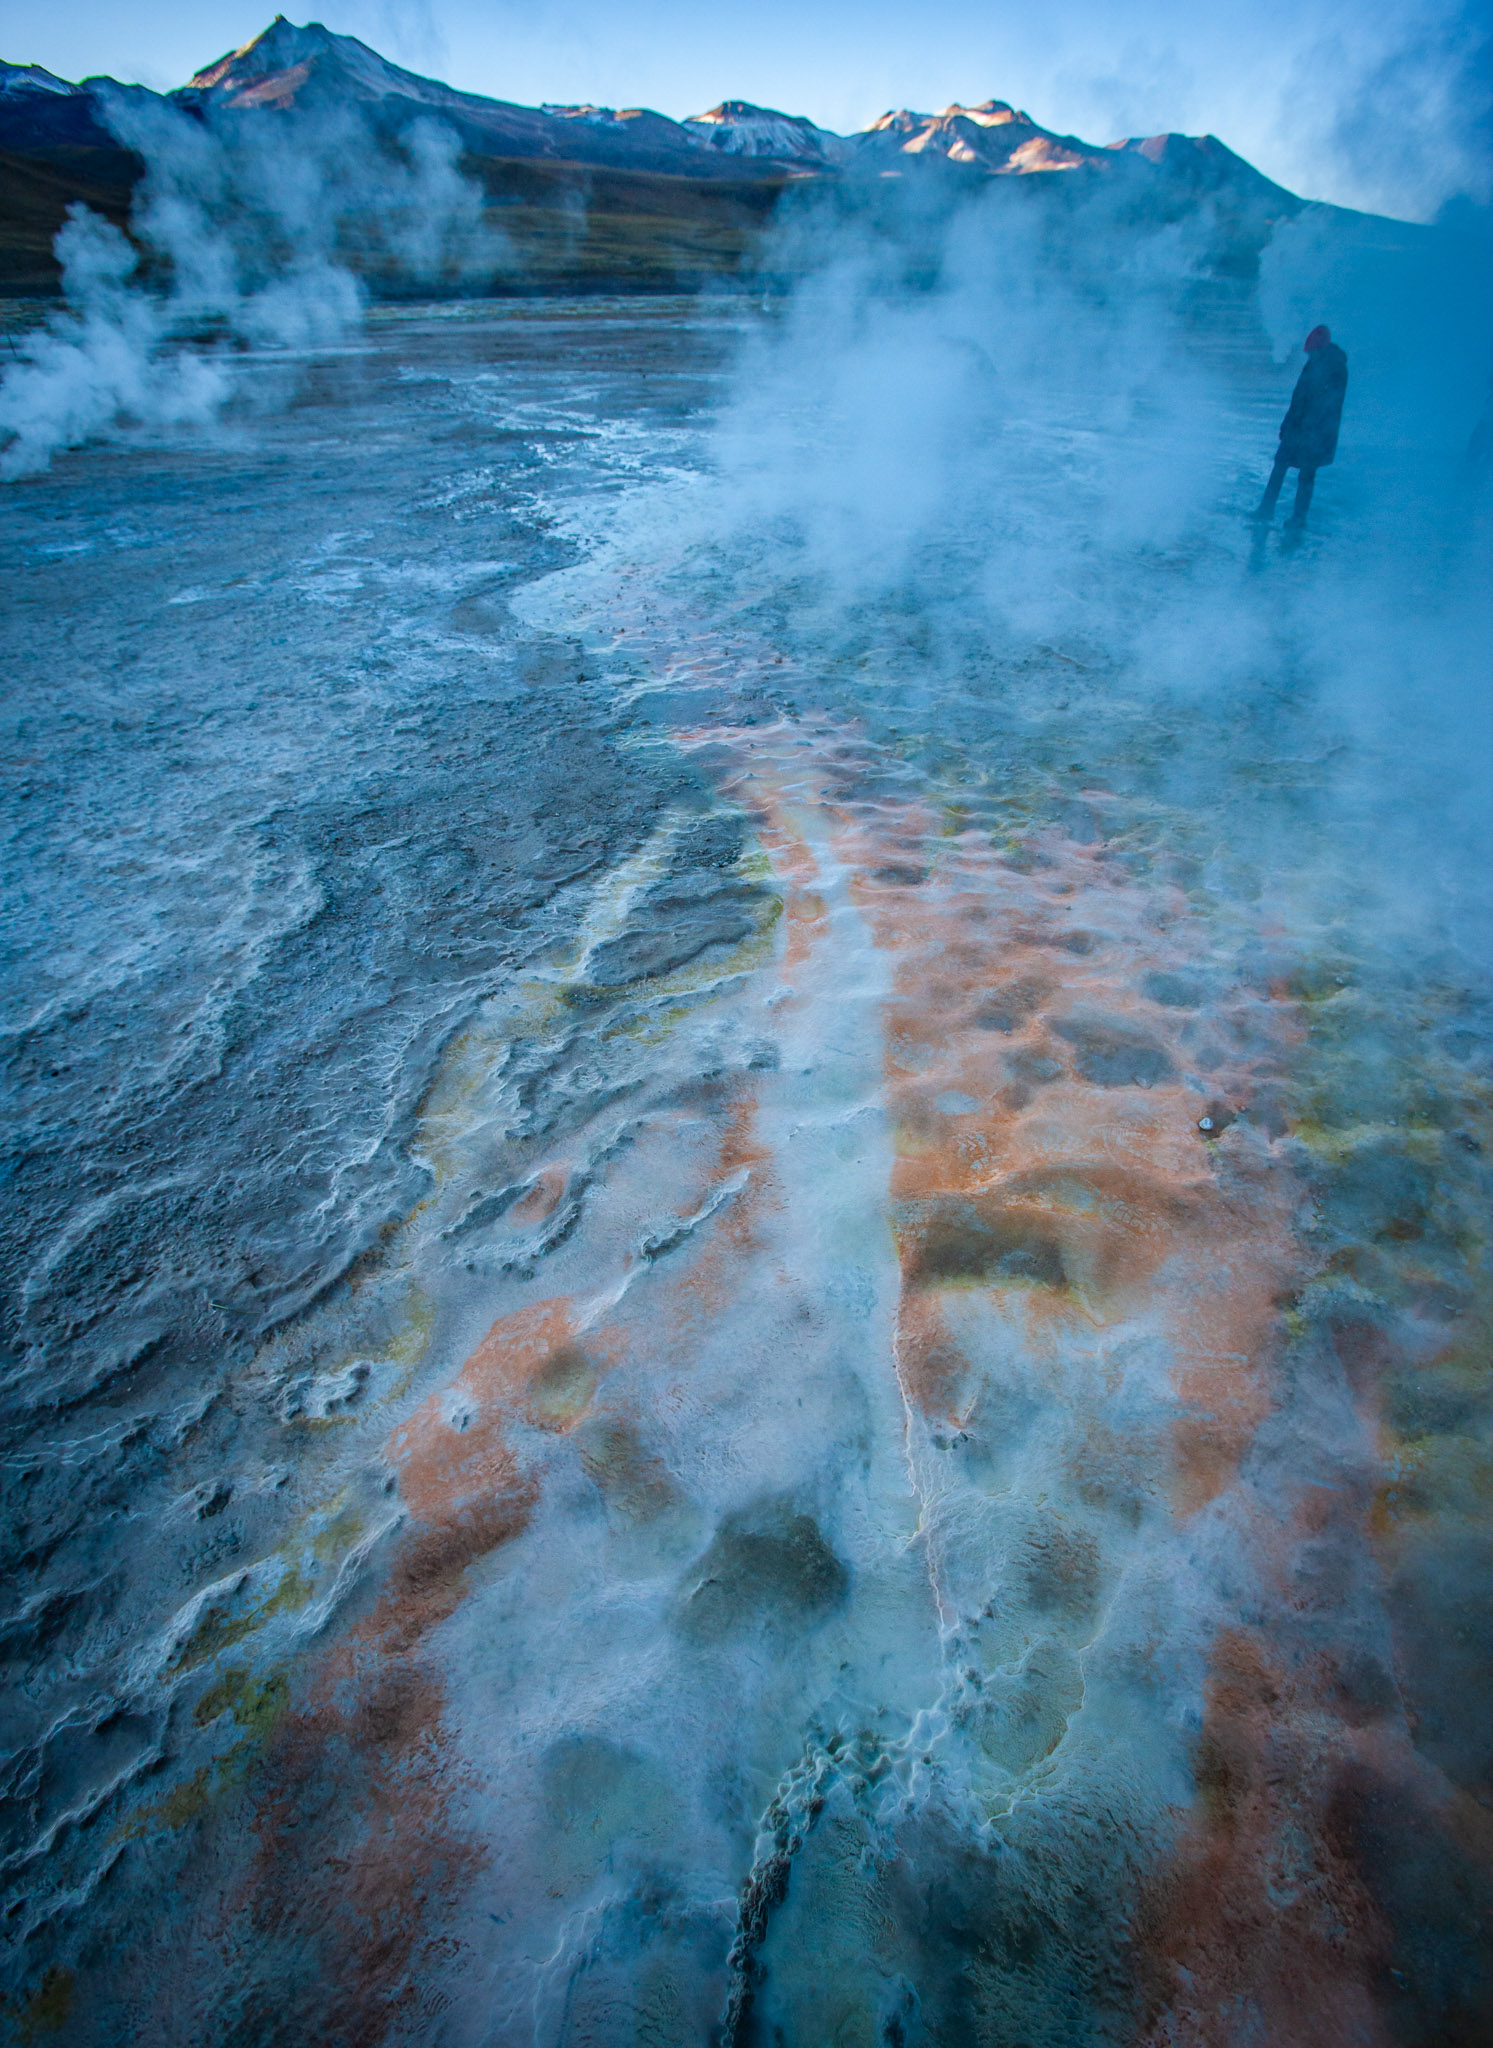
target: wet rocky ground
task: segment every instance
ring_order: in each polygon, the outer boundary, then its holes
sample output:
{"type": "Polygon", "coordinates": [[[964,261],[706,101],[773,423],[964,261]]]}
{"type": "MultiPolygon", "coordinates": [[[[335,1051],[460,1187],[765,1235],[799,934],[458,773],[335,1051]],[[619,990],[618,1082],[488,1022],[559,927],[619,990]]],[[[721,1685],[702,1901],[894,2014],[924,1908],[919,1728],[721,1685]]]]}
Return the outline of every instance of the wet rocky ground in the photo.
{"type": "Polygon", "coordinates": [[[214,444],[100,445],[6,491],[10,944],[6,1340],[6,2027],[15,2039],[265,2043],[1440,2043],[1481,2041],[1489,2025],[1488,1039],[1477,868],[1453,759],[1469,639],[1464,557],[1376,525],[1372,450],[1294,555],[1239,522],[1280,382],[1246,306],[1194,317],[1188,357],[1214,410],[1210,443],[1011,395],[957,336],[911,458],[877,437],[884,372],[911,412],[905,335],[819,352],[846,393],[848,432],[815,438],[817,356],[780,316],[737,305],[598,303],[384,312],[339,353],[244,361],[240,399],[214,444]],[[1106,526],[1116,471],[1168,478],[1185,460],[1202,476],[1171,523],[1106,526]],[[1395,670],[1402,713],[1367,711],[1411,614],[1430,654],[1395,670]],[[982,459],[934,461],[948,431],[982,459]]]}

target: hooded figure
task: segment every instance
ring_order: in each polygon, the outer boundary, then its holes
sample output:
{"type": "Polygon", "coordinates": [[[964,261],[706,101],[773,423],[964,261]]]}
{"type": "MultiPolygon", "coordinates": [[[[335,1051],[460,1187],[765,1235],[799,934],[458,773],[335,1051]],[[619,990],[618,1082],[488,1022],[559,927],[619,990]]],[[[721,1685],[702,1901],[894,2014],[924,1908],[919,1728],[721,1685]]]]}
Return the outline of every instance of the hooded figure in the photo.
{"type": "Polygon", "coordinates": [[[1268,520],[1272,515],[1287,470],[1295,467],[1299,471],[1295,505],[1289,526],[1299,531],[1304,525],[1314,488],[1317,469],[1334,460],[1348,375],[1346,352],[1332,342],[1328,327],[1319,324],[1307,337],[1304,345],[1307,358],[1280,429],[1279,449],[1256,517],[1268,520]]]}

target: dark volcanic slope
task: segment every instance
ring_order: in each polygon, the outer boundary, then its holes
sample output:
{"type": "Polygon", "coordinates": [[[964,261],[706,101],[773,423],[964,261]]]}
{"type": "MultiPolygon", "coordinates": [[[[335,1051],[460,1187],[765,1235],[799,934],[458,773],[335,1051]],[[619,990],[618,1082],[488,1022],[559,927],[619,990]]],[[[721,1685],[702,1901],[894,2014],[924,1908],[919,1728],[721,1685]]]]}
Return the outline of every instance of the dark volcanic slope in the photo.
{"type": "Polygon", "coordinates": [[[120,227],[126,224],[141,163],[131,153],[116,148],[50,152],[44,159],[0,151],[0,295],[34,296],[55,293],[60,273],[52,245],[71,204],[82,203],[120,227]]]}
{"type": "Polygon", "coordinates": [[[733,276],[755,257],[789,175],[779,166],[769,166],[755,175],[688,177],[586,164],[472,156],[464,165],[479,181],[518,261],[509,290],[583,292],[696,290],[713,279],[733,276]]]}

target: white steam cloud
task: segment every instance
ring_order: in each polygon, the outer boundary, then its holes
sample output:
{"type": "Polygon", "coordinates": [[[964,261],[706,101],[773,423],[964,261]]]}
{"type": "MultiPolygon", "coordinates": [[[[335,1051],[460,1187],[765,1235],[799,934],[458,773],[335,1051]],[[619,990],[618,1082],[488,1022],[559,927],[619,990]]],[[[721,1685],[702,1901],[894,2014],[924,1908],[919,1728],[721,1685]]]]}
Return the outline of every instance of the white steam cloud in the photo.
{"type": "Polygon", "coordinates": [[[1219,452],[1206,435],[1210,378],[1178,322],[1181,305],[1204,269],[1216,226],[1208,209],[1137,231],[1121,217],[1122,200],[1100,191],[1086,207],[1046,207],[1002,191],[943,220],[853,220],[839,226],[827,268],[797,247],[789,260],[812,275],[791,300],[782,330],[759,341],[719,449],[751,527],[794,531],[806,569],[825,577],[825,590],[853,600],[889,588],[933,550],[945,573],[919,577],[920,593],[937,604],[957,563],[977,572],[988,608],[1022,611],[1034,586],[1052,586],[1055,544],[1099,552],[1126,541],[1168,546],[1184,531],[1196,491],[1211,488],[1219,452]],[[911,290],[904,274],[909,246],[936,263],[936,277],[911,290]]]}
{"type": "Polygon", "coordinates": [[[716,439],[710,483],[631,510],[617,553],[804,669],[882,736],[930,753],[999,754],[1068,764],[1134,755],[1154,795],[1206,816],[1315,923],[1360,889],[1377,889],[1379,931],[1468,933],[1488,911],[1487,722],[1477,647],[1493,627],[1480,559],[1490,515],[1484,427],[1493,355],[1493,272],[1477,234],[1375,221],[1316,207],[1264,238],[1203,207],[1177,222],[1136,216],[1117,187],[1001,187],[942,210],[910,185],[806,210],[777,266],[799,278],[779,316],[749,339],[716,439]],[[1309,329],[1322,320],[1347,349],[1352,371],[1337,463],[1322,472],[1302,552],[1251,525],[1309,329]],[[1282,861],[1274,786],[1337,761],[1302,814],[1322,836],[1308,859],[1282,861]]]}
{"type": "Polygon", "coordinates": [[[0,385],[0,477],[12,479],[44,469],[57,451],[100,435],[205,427],[232,398],[231,354],[239,346],[309,349],[333,342],[361,319],[369,279],[398,290],[454,290],[505,271],[511,258],[506,239],[484,221],[482,190],[459,169],[460,139],[435,120],[417,119],[390,147],[349,111],[274,119],[226,114],[199,121],[175,108],[120,97],[109,108],[114,132],[148,165],[131,218],[132,240],[85,207],[75,204],[54,246],[63,270],[64,308],[24,342],[0,385]]]}

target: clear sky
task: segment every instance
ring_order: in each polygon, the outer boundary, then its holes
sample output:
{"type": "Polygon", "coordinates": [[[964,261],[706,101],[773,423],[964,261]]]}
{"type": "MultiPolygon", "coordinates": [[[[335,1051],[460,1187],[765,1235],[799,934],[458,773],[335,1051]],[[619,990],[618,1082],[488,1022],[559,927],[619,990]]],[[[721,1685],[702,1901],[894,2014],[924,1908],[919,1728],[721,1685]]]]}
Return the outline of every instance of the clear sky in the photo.
{"type": "MultiPolygon", "coordinates": [[[[465,88],[532,105],[545,100],[652,106],[679,118],[733,96],[803,114],[843,133],[896,105],[935,110],[955,100],[1010,99],[1046,125],[1098,142],[1171,128],[1214,132],[1281,182],[1309,196],[1424,218],[1457,193],[1493,198],[1493,0],[973,0],[319,0],[290,16],[356,35],[399,63],[465,88]]],[[[113,0],[0,0],[0,55],[72,78],[99,71],[165,89],[259,32],[273,16],[274,0],[157,0],[133,9],[113,0]]]]}

